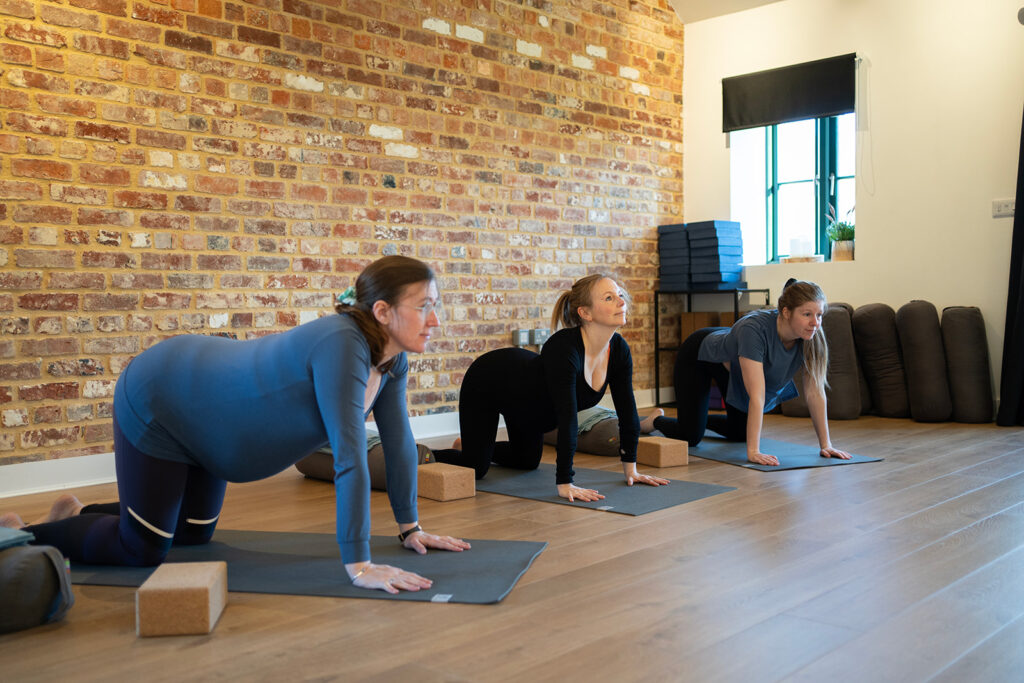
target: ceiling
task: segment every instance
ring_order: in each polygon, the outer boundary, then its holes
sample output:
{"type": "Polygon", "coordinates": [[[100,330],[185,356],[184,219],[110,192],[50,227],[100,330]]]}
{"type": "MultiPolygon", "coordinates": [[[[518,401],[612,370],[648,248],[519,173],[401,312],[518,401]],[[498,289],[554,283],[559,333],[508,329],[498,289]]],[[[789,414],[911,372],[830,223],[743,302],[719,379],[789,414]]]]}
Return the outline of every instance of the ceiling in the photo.
{"type": "Polygon", "coordinates": [[[682,22],[686,24],[770,4],[780,0],[668,0],[682,22]]]}

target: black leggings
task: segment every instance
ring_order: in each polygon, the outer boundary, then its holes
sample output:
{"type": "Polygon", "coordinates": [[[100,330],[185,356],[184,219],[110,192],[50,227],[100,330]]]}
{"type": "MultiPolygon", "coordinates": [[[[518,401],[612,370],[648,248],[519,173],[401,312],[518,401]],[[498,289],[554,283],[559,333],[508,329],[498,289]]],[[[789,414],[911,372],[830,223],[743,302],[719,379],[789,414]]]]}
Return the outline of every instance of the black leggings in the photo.
{"type": "Polygon", "coordinates": [[[531,367],[538,354],[519,348],[503,348],[480,356],[467,371],[460,390],[459,415],[462,450],[448,449],[433,450],[437,461],[475,469],[477,479],[483,479],[492,462],[505,467],[534,471],[539,465],[543,454],[544,434],[558,425],[553,411],[544,398],[544,387],[530,387],[532,376],[531,367]],[[499,417],[504,417],[509,441],[496,441],[499,417]]]}
{"type": "Polygon", "coordinates": [[[703,438],[707,428],[733,441],[746,442],[747,413],[725,403],[726,415],[708,415],[710,389],[712,380],[717,384],[724,400],[727,396],[730,373],[723,364],[697,360],[701,344],[710,333],[723,328],[703,328],[689,335],[679,348],[674,368],[674,380],[677,408],[677,418],[657,417],[654,421],[655,428],[669,437],[687,441],[690,446],[697,446],[703,438]]]}
{"type": "Polygon", "coordinates": [[[162,563],[172,545],[192,545],[207,543],[213,534],[223,501],[226,483],[197,466],[155,458],[136,449],[121,432],[115,416],[113,429],[116,472],[120,502],[86,506],[80,514],[61,521],[29,526],[24,529],[34,534],[36,544],[55,546],[72,561],[81,563],[138,566],[150,566],[162,563]]]}

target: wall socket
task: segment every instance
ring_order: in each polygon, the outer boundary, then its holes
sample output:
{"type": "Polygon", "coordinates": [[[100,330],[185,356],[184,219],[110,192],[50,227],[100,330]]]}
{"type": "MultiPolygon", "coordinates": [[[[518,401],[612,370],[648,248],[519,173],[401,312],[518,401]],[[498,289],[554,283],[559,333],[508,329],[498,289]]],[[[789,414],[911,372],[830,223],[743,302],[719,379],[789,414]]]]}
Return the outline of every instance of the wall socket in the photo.
{"type": "Polygon", "coordinates": [[[992,200],[992,218],[1007,217],[1014,217],[1015,213],[1015,200],[1011,199],[992,200]]]}
{"type": "Polygon", "coordinates": [[[550,331],[545,328],[530,330],[530,343],[534,345],[541,345],[545,343],[550,335],[550,331]]]}
{"type": "Polygon", "coordinates": [[[513,345],[519,347],[534,345],[540,346],[546,342],[550,335],[550,331],[544,328],[530,330],[524,329],[512,330],[513,345]]]}
{"type": "Polygon", "coordinates": [[[530,344],[530,330],[522,329],[513,330],[513,345],[519,347],[523,347],[530,344]]]}

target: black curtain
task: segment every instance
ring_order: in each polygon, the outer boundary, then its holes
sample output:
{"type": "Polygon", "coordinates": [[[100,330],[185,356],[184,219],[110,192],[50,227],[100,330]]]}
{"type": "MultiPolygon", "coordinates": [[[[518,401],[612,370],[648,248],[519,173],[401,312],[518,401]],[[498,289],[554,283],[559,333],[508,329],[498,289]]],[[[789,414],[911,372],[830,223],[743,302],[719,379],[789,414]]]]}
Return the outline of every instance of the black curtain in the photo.
{"type": "Polygon", "coordinates": [[[1004,426],[1016,426],[1024,424],[1024,217],[1021,210],[1024,197],[1024,118],[1022,118],[1021,145],[1017,179],[1008,293],[1000,389],[1000,404],[997,416],[997,424],[1004,426]]]}
{"type": "Polygon", "coordinates": [[[840,115],[854,111],[856,84],[856,53],[849,54],[728,78],[722,79],[723,107],[723,132],[764,126],[811,118],[840,115]]]}

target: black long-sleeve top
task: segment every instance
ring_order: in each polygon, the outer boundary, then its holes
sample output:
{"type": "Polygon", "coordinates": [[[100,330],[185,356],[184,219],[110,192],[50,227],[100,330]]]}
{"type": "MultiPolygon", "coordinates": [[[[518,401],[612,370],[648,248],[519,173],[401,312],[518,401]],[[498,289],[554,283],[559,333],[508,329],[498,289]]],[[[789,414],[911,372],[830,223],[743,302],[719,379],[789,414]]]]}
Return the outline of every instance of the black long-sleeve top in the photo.
{"type": "Polygon", "coordinates": [[[556,484],[571,483],[574,473],[572,466],[578,437],[577,412],[596,405],[609,387],[619,422],[620,442],[620,457],[622,462],[635,462],[640,428],[632,384],[632,360],[629,346],[622,336],[615,332],[610,340],[608,366],[604,385],[598,390],[593,389],[585,379],[584,370],[585,351],[581,328],[561,329],[551,336],[541,349],[541,359],[547,391],[557,413],[558,429],[556,468],[556,484]]]}

